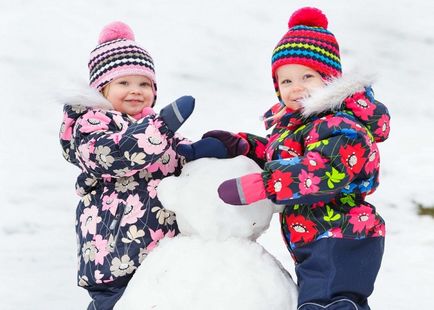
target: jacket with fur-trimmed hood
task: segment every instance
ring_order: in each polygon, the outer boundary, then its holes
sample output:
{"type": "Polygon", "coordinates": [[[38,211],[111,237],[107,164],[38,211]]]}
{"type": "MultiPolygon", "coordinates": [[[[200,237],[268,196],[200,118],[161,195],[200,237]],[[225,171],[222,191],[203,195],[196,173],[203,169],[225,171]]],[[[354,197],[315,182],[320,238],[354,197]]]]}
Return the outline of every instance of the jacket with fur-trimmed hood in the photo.
{"type": "Polygon", "coordinates": [[[150,250],[154,247],[161,238],[176,235],[178,230],[174,213],[165,209],[158,200],[156,189],[161,179],[174,174],[179,174],[185,160],[174,152],[176,145],[185,139],[171,132],[159,116],[152,113],[138,120],[114,110],[109,102],[103,96],[92,89],[84,88],[77,97],[68,99],[64,109],[64,115],[60,133],[60,139],[65,159],[80,168],[81,172],[77,179],[76,190],[81,199],[76,210],[76,230],[78,242],[78,285],[89,288],[101,285],[124,286],[150,250]]]}
{"type": "Polygon", "coordinates": [[[249,141],[250,147],[248,155],[264,168],[262,175],[266,190],[267,197],[276,203],[286,205],[281,217],[282,231],[290,249],[326,237],[358,239],[385,235],[385,224],[373,205],[366,202],[365,197],[376,189],[379,183],[379,152],[376,144],[387,139],[389,132],[389,115],[386,107],[374,99],[370,78],[356,78],[351,74],[332,81],[314,93],[304,101],[299,111],[288,110],[279,102],[265,114],[265,123],[267,128],[273,128],[271,134],[265,138],[245,133],[239,133],[249,141]]]}

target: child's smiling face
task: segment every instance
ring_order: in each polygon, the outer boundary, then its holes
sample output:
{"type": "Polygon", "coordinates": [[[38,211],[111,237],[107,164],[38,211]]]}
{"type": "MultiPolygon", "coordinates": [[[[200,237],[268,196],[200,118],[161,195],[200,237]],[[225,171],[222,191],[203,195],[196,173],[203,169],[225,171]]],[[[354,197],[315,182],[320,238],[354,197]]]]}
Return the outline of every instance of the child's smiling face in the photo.
{"type": "Polygon", "coordinates": [[[112,104],[114,109],[118,111],[132,116],[142,111],[146,107],[151,107],[155,97],[152,82],[149,78],[141,75],[131,75],[118,78],[110,82],[103,90],[104,95],[112,104]]]}
{"type": "Polygon", "coordinates": [[[324,80],[318,72],[306,66],[295,64],[289,64],[279,67],[276,71],[276,75],[281,98],[286,106],[287,107],[293,110],[297,110],[301,108],[301,100],[310,96],[311,91],[325,86],[324,80]]]}

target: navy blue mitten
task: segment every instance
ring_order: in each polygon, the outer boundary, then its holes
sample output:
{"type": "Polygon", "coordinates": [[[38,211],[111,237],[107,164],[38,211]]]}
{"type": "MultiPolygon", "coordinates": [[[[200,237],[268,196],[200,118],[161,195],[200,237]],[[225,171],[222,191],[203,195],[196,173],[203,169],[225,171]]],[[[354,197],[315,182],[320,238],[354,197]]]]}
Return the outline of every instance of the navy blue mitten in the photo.
{"type": "Polygon", "coordinates": [[[185,157],[187,161],[192,161],[197,159],[206,157],[221,158],[228,158],[227,156],[228,152],[225,146],[219,139],[208,137],[209,138],[204,138],[194,143],[190,144],[178,144],[177,149],[176,148],[177,153],[185,157]]]}
{"type": "Polygon", "coordinates": [[[176,132],[179,128],[191,114],[193,112],[195,104],[195,99],[191,96],[184,96],[179,98],[174,102],[164,107],[160,112],[160,116],[167,126],[172,133],[176,132]]]}

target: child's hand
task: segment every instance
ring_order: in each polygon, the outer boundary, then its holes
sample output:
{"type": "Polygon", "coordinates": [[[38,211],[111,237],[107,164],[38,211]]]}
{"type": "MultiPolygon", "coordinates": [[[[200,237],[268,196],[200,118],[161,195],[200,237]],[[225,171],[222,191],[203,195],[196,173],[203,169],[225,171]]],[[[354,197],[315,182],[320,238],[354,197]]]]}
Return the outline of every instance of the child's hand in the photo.
{"type": "Polygon", "coordinates": [[[227,180],[220,184],[218,188],[218,192],[219,196],[225,203],[233,205],[247,205],[267,198],[263,181],[261,173],[252,173],[238,178],[227,180]]]}
{"type": "Polygon", "coordinates": [[[160,112],[160,116],[169,129],[172,133],[176,132],[179,128],[191,114],[193,112],[195,104],[195,99],[191,96],[184,96],[179,98],[174,102],[164,107],[160,112]]]}
{"type": "Polygon", "coordinates": [[[224,144],[226,148],[228,153],[226,158],[232,158],[241,155],[246,155],[250,149],[248,141],[241,136],[237,134],[226,131],[220,130],[214,130],[208,132],[204,134],[202,138],[207,138],[211,137],[220,140],[224,144]]]}
{"type": "Polygon", "coordinates": [[[180,155],[184,156],[187,161],[192,161],[198,159],[207,157],[222,158],[227,158],[228,153],[226,148],[224,144],[220,140],[210,137],[209,138],[205,138],[191,144],[187,144],[181,143],[177,145],[176,152],[180,155]]]}

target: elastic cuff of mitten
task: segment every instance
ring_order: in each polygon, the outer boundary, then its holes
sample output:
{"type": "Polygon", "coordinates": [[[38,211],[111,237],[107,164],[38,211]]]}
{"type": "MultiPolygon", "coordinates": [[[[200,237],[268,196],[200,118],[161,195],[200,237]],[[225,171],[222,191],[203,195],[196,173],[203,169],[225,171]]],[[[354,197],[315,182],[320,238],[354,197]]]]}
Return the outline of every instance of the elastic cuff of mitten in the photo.
{"type": "Polygon", "coordinates": [[[257,201],[267,198],[263,180],[261,173],[255,173],[244,176],[240,178],[240,184],[243,190],[244,198],[246,204],[250,204],[257,201]]]}

